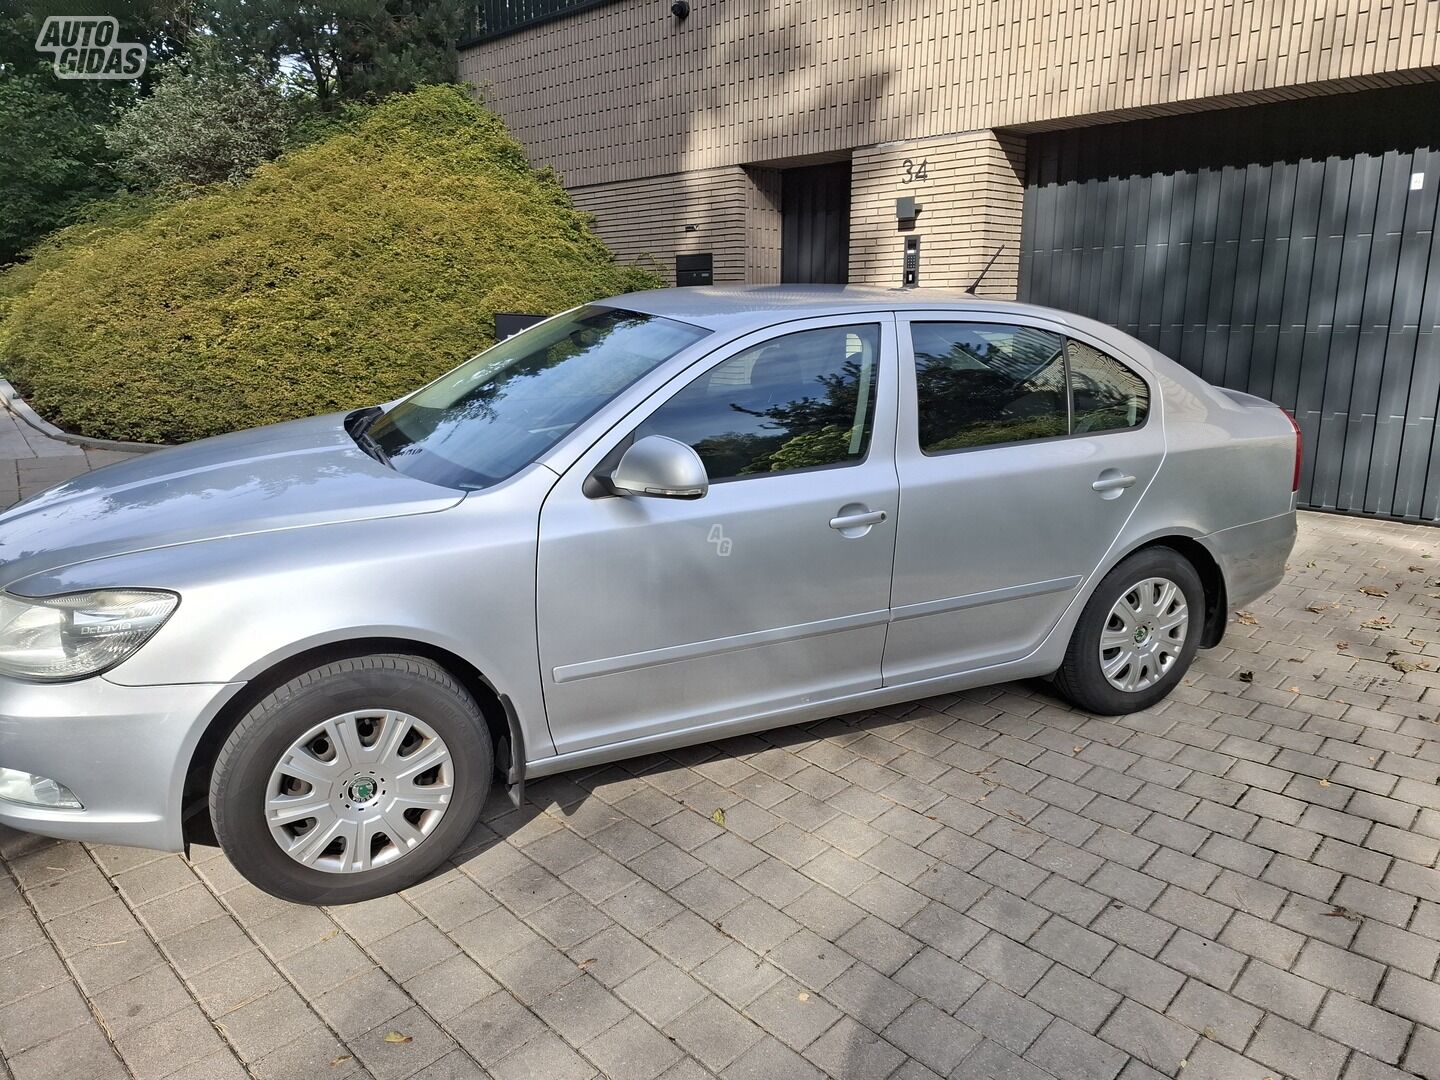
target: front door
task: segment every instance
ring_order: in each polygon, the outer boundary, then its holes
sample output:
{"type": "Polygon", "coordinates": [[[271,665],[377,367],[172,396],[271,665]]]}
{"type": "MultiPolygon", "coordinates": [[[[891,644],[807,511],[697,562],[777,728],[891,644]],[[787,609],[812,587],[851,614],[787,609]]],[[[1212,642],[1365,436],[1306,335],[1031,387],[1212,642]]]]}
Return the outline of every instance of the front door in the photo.
{"type": "Polygon", "coordinates": [[[809,320],[745,339],[680,375],[637,414],[638,424],[619,427],[561,479],[540,511],[537,613],[545,707],[559,754],[800,706],[880,686],[898,502],[894,447],[897,370],[893,316],[877,314],[846,320],[809,320]],[[697,449],[712,481],[705,497],[693,500],[601,494],[586,479],[608,468],[631,436],[668,435],[697,449]]]}
{"type": "Polygon", "coordinates": [[[1165,447],[1160,417],[1150,413],[1156,394],[1149,376],[1043,320],[973,316],[969,321],[938,313],[901,319],[901,403],[896,455],[902,493],[902,517],[897,534],[892,623],[885,652],[884,675],[886,686],[958,673],[1022,658],[1037,648],[1108,550],[1159,468],[1165,447]]]}

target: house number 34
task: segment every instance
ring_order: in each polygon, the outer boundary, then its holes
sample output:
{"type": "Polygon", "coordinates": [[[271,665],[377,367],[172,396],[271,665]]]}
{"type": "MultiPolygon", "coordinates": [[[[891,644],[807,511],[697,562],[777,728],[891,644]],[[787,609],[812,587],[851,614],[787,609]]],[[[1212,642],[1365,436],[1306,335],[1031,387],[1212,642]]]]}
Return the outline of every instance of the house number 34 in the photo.
{"type": "Polygon", "coordinates": [[[908,158],[902,162],[902,183],[909,183],[922,181],[927,179],[928,159],[922,159],[918,162],[908,158]]]}

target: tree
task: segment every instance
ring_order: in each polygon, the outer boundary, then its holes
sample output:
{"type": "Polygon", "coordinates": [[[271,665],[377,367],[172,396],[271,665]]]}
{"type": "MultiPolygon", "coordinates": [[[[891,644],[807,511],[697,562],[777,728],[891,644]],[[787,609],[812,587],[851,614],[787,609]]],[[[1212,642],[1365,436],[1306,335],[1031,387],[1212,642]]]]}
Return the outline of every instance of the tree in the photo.
{"type": "Polygon", "coordinates": [[[278,77],[288,77],[312,95],[322,108],[331,108],[338,100],[376,99],[424,84],[454,82],[457,75],[456,42],[467,24],[469,8],[465,0],[320,0],[310,3],[287,0],[212,0],[207,22],[216,38],[232,51],[239,62],[259,65],[278,77]]]}
{"type": "Polygon", "coordinates": [[[189,64],[188,71],[173,65],[164,72],[154,92],[123,113],[117,123],[105,135],[106,144],[117,157],[117,171],[128,183],[139,188],[177,188],[244,179],[260,163],[276,158],[284,148],[295,114],[294,106],[278,90],[255,75],[208,60],[189,64]]]}
{"type": "Polygon", "coordinates": [[[112,191],[116,183],[105,164],[107,151],[94,121],[96,111],[84,101],[54,90],[42,75],[0,77],[0,144],[6,148],[0,156],[0,234],[0,265],[11,262],[44,234],[59,226],[83,203],[112,191]]]}
{"type": "MultiPolygon", "coordinates": [[[[112,193],[119,183],[110,166],[112,157],[99,130],[111,123],[122,108],[138,99],[154,76],[153,65],[139,81],[56,79],[49,57],[36,51],[35,40],[47,15],[75,15],[76,7],[67,0],[33,0],[25,5],[0,8],[0,147],[0,208],[0,266],[14,260],[48,232],[69,220],[86,202],[112,193]]],[[[120,20],[122,39],[146,43],[151,63],[181,54],[188,36],[190,0],[91,0],[84,5],[86,15],[113,15],[120,20]]]]}

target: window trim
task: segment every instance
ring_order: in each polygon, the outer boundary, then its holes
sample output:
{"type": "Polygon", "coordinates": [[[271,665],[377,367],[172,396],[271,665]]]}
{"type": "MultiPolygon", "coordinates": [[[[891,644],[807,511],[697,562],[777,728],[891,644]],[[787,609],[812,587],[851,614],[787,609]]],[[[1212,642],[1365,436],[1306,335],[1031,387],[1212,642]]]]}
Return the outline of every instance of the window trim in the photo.
{"type": "MultiPolygon", "coordinates": [[[[1082,334],[1075,333],[1072,328],[1021,315],[1002,312],[945,312],[944,311],[898,311],[897,349],[902,339],[909,354],[909,383],[913,398],[911,445],[906,449],[918,452],[923,458],[941,458],[956,455],[1054,443],[1082,438],[1098,438],[1142,431],[1148,426],[1155,411],[1154,404],[1159,398],[1157,380],[1132,360],[1082,334]],[[1138,425],[1091,432],[1074,432],[1074,406],[1068,350],[1062,346],[1062,360],[1065,371],[1067,433],[1063,434],[935,451],[929,451],[920,445],[918,384],[912,325],[931,323],[1014,326],[1040,330],[1058,335],[1063,341],[1074,340],[1112,359],[1138,378],[1146,389],[1147,397],[1145,418],[1138,425]]],[[[901,409],[909,403],[902,400],[901,409]]]]}
{"type": "MultiPolygon", "coordinates": [[[[887,453],[893,461],[900,418],[900,348],[896,312],[885,306],[833,315],[808,315],[786,318],[724,336],[699,355],[691,357],[668,372],[660,383],[645,390],[640,400],[614,403],[597,425],[598,433],[587,450],[559,470],[563,475],[577,474],[579,487],[588,498],[617,498],[602,478],[634,440],[634,432],[661,406],[712,368],[747,349],[793,333],[832,327],[879,324],[880,330],[880,354],[874,396],[875,422],[865,457],[849,464],[870,464],[877,446],[883,451],[876,459],[882,461],[887,453]]],[[[846,466],[827,465],[781,473],[753,474],[742,479],[778,478],[846,466]]],[[[714,481],[715,488],[729,481],[714,481]]]]}
{"type": "Polygon", "coordinates": [[[830,322],[788,330],[747,344],[728,352],[713,363],[682,374],[689,376],[683,385],[672,391],[631,428],[622,441],[626,445],[633,443],[637,431],[680,394],[720,366],[751,351],[788,337],[822,330],[873,326],[876,331],[876,352],[870,397],[872,414],[870,438],[866,441],[865,452],[859,457],[842,461],[772,472],[742,474],[716,479],[708,478],[711,487],[742,481],[798,475],[862,466],[868,463],[876,441],[881,391],[881,376],[884,366],[885,342],[885,325],[882,317],[860,318],[838,322],[830,322]]]}

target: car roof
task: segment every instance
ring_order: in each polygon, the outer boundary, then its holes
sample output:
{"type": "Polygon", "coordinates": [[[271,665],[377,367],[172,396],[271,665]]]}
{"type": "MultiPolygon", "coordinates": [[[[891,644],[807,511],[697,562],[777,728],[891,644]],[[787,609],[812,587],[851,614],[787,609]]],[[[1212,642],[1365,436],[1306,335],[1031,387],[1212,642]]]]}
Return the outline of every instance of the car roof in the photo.
{"type": "Polygon", "coordinates": [[[796,319],[882,310],[933,310],[937,308],[963,308],[975,313],[1027,313],[1070,324],[1077,321],[1064,313],[1035,305],[971,295],[961,290],[910,288],[886,288],[842,285],[754,285],[750,286],[712,286],[651,290],[620,295],[601,302],[606,305],[675,319],[716,331],[736,332],[796,319]]]}

